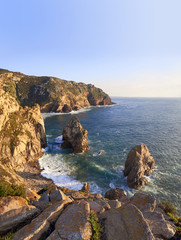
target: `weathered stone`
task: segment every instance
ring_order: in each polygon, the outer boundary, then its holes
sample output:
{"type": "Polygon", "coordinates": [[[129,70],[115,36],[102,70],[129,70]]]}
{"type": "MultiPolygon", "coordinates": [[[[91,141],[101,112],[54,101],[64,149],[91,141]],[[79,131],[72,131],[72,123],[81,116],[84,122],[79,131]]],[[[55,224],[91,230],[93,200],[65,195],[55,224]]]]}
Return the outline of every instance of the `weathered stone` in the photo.
{"type": "Polygon", "coordinates": [[[99,200],[104,198],[103,197],[102,194],[98,193],[91,193],[89,196],[89,198],[95,199],[99,200]]]}
{"type": "Polygon", "coordinates": [[[20,227],[20,226],[25,224],[40,213],[40,212],[41,211],[33,206],[28,205],[27,201],[24,199],[20,197],[12,197],[8,196],[10,197],[1,197],[0,200],[0,234],[2,234],[7,232],[11,230],[12,231],[20,227]]]}
{"type": "Polygon", "coordinates": [[[46,209],[36,218],[29,224],[25,226],[17,232],[14,235],[12,240],[33,240],[46,239],[46,236],[50,233],[51,227],[52,224],[55,223],[55,222],[62,212],[65,205],[71,202],[70,200],[64,200],[66,201],[57,202],[53,204],[53,205],[46,209]]]}
{"type": "Polygon", "coordinates": [[[47,191],[45,192],[44,192],[39,200],[40,202],[49,203],[50,201],[49,192],[47,191]]]}
{"type": "Polygon", "coordinates": [[[124,175],[127,176],[127,183],[130,188],[141,189],[144,185],[148,183],[147,179],[143,176],[149,176],[152,171],[155,167],[155,162],[148,149],[146,145],[137,145],[139,146],[135,146],[128,154],[127,159],[125,164],[124,175]]]}
{"type": "Polygon", "coordinates": [[[145,212],[143,213],[144,217],[149,225],[152,232],[156,239],[157,238],[166,239],[170,239],[174,236],[176,232],[176,229],[173,223],[172,225],[171,222],[165,220],[164,216],[160,213],[156,212],[145,212]]]}
{"type": "Polygon", "coordinates": [[[56,223],[54,232],[49,236],[48,240],[59,239],[81,240],[87,240],[91,239],[92,232],[90,223],[89,219],[90,213],[90,207],[89,205],[86,201],[83,200],[76,202],[66,208],[65,210],[59,218],[56,223]],[[55,238],[58,237],[60,238],[55,238]]]}
{"type": "Polygon", "coordinates": [[[110,200],[117,200],[115,199],[119,200],[123,197],[127,195],[126,194],[124,190],[123,189],[119,189],[117,188],[115,189],[110,189],[110,190],[106,192],[105,197],[106,198],[108,198],[110,200]]]}
{"type": "Polygon", "coordinates": [[[52,192],[51,192],[49,196],[50,197],[50,201],[52,202],[64,200],[67,200],[69,198],[60,190],[56,190],[52,192]]]}
{"type": "Polygon", "coordinates": [[[154,240],[154,238],[147,223],[142,214],[140,210],[133,205],[132,204],[128,204],[116,209],[111,209],[99,215],[103,222],[104,222],[105,228],[105,236],[106,240],[154,240]]]}
{"type": "Polygon", "coordinates": [[[107,201],[102,199],[97,199],[99,200],[95,200],[96,203],[100,205],[106,210],[110,209],[111,208],[107,201]]]}
{"type": "Polygon", "coordinates": [[[78,191],[76,191],[70,194],[70,196],[75,200],[87,199],[87,196],[82,194],[78,191]]]}
{"type": "Polygon", "coordinates": [[[64,141],[61,146],[63,148],[73,148],[73,151],[76,153],[80,153],[89,150],[89,148],[87,142],[87,134],[88,132],[82,127],[78,118],[74,116],[74,118],[73,116],[65,127],[64,126],[63,133],[63,141],[64,141]]]}
{"type": "Polygon", "coordinates": [[[88,182],[84,183],[84,184],[81,190],[82,191],[83,191],[87,193],[90,193],[90,187],[88,182]]]}
{"type": "Polygon", "coordinates": [[[99,204],[94,201],[89,200],[86,202],[88,202],[90,206],[90,210],[95,212],[99,214],[99,213],[103,213],[105,210],[106,209],[99,204]]]}
{"type": "Polygon", "coordinates": [[[30,200],[37,200],[41,198],[41,196],[37,194],[37,193],[32,190],[28,188],[26,189],[26,193],[25,193],[27,198],[30,200]]]}
{"type": "Polygon", "coordinates": [[[138,192],[139,193],[135,193],[133,197],[130,198],[130,202],[140,209],[142,212],[147,211],[153,212],[156,206],[156,198],[153,196],[152,195],[138,192]]]}
{"type": "Polygon", "coordinates": [[[108,203],[109,204],[111,208],[118,208],[122,206],[120,205],[122,205],[120,201],[116,200],[109,200],[108,203]]]}

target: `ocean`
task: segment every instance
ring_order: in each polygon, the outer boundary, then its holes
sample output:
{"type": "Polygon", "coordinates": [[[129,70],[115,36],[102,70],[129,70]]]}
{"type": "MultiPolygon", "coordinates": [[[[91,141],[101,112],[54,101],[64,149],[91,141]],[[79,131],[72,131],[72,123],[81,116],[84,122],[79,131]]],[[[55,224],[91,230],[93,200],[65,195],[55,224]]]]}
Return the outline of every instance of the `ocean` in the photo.
{"type": "Polygon", "coordinates": [[[179,213],[181,213],[181,98],[111,98],[116,105],[84,108],[78,111],[67,114],[46,113],[42,115],[45,121],[45,125],[48,143],[48,147],[44,149],[45,155],[39,160],[41,168],[43,168],[42,175],[53,180],[57,185],[77,190],[81,189],[84,182],[89,182],[92,192],[98,192],[103,194],[111,188],[121,188],[125,190],[130,197],[137,191],[128,188],[123,172],[124,166],[128,152],[136,145],[142,144],[146,144],[155,160],[156,168],[148,178],[149,182],[147,186],[143,187],[140,191],[153,194],[161,200],[165,200],[173,203],[179,213]],[[66,150],[61,149],[62,135],[63,128],[69,120],[75,114],[79,118],[82,125],[88,132],[88,144],[91,148],[88,152],[80,154],[73,154],[70,149],[66,150]],[[102,155],[98,155],[99,151],[102,151],[102,155]]]}

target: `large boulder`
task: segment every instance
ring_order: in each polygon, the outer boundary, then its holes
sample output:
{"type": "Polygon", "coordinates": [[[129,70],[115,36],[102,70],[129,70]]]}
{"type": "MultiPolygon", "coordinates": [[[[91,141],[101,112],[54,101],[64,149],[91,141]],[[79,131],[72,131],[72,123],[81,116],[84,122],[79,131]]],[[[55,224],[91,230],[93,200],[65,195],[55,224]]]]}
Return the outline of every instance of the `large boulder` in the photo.
{"type": "Polygon", "coordinates": [[[16,232],[12,239],[13,240],[33,240],[46,239],[46,237],[50,234],[52,226],[56,221],[62,212],[64,208],[65,205],[71,202],[71,200],[67,200],[69,199],[61,201],[60,201],[53,204],[46,209],[36,218],[29,224],[20,229],[18,232],[16,232]]]}
{"type": "Polygon", "coordinates": [[[127,159],[125,164],[124,175],[127,176],[127,183],[130,188],[141,189],[144,185],[148,183],[148,181],[145,177],[145,176],[149,176],[152,171],[155,167],[155,161],[153,157],[151,156],[149,151],[146,145],[137,145],[139,146],[135,146],[128,154],[127,159]]]}
{"type": "Polygon", "coordinates": [[[61,146],[63,148],[73,148],[74,153],[81,153],[86,151],[90,149],[89,148],[87,142],[87,134],[88,132],[82,127],[78,118],[74,116],[74,118],[73,116],[65,127],[64,126],[63,133],[63,141],[64,141],[61,146]]]}
{"type": "Polygon", "coordinates": [[[149,226],[143,216],[140,210],[133,205],[131,204],[125,204],[125,205],[119,208],[115,209],[111,209],[99,215],[101,219],[104,224],[104,239],[111,240],[153,240],[154,238],[150,230],[149,226]]]}
{"type": "Polygon", "coordinates": [[[3,234],[11,230],[11,231],[15,230],[21,226],[24,225],[29,222],[29,221],[40,213],[40,210],[36,208],[33,206],[28,205],[27,201],[23,198],[16,196],[13,197],[9,196],[7,197],[1,197],[0,200],[0,234],[3,234]]]}
{"type": "Polygon", "coordinates": [[[110,200],[121,200],[124,196],[125,198],[126,194],[124,190],[122,189],[121,189],[115,188],[117,189],[112,189],[108,190],[105,194],[105,198],[108,198],[110,200]]]}
{"type": "Polygon", "coordinates": [[[92,231],[89,218],[90,214],[90,207],[89,205],[86,201],[83,200],[76,202],[66,208],[65,210],[59,218],[56,223],[54,232],[46,239],[49,240],[59,240],[63,239],[82,240],[87,240],[91,239],[92,231]]]}

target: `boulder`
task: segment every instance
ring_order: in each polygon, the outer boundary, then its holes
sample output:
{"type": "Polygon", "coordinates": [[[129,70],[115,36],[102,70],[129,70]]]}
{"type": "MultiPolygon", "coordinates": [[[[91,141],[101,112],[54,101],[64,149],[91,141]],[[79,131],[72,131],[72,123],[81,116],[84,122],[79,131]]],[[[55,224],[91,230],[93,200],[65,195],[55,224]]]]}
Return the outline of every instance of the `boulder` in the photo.
{"type": "Polygon", "coordinates": [[[164,215],[158,212],[144,212],[143,214],[145,219],[149,225],[150,228],[152,232],[156,239],[158,238],[163,239],[170,239],[175,235],[176,231],[175,225],[170,222],[165,220],[164,215]]]}
{"type": "Polygon", "coordinates": [[[142,211],[142,212],[147,211],[153,212],[155,209],[157,201],[155,197],[149,194],[142,193],[138,192],[139,193],[135,193],[133,197],[130,198],[130,202],[133,204],[142,211]]]}
{"type": "Polygon", "coordinates": [[[120,201],[116,200],[109,200],[108,203],[111,208],[118,208],[122,206],[120,205],[122,205],[120,201]]]}
{"type": "Polygon", "coordinates": [[[89,219],[90,213],[90,207],[89,205],[86,201],[82,200],[74,203],[66,208],[65,210],[58,219],[55,225],[55,229],[53,233],[46,239],[49,240],[62,239],[83,240],[87,240],[91,239],[92,231],[89,219]]]}
{"type": "Polygon", "coordinates": [[[78,118],[74,116],[74,118],[73,116],[65,127],[64,126],[63,133],[63,141],[64,141],[61,146],[63,148],[73,148],[74,153],[81,153],[86,151],[90,149],[89,148],[87,142],[87,134],[88,132],[82,127],[78,118]]]}
{"type": "Polygon", "coordinates": [[[143,216],[140,210],[133,205],[132,204],[128,204],[116,209],[111,209],[99,215],[101,220],[104,224],[104,238],[107,240],[154,240],[154,238],[150,230],[149,226],[143,216]]]}
{"type": "Polygon", "coordinates": [[[0,234],[3,234],[11,230],[12,231],[17,229],[21,226],[24,225],[29,222],[29,221],[40,213],[40,210],[33,206],[28,205],[27,201],[21,197],[15,196],[13,197],[10,196],[6,197],[1,197],[0,200],[0,234]]]}
{"type": "Polygon", "coordinates": [[[87,199],[88,196],[84,195],[78,191],[77,191],[70,193],[70,196],[75,200],[87,199]]]}
{"type": "Polygon", "coordinates": [[[46,209],[36,218],[29,224],[20,229],[19,231],[15,233],[12,239],[13,240],[33,240],[46,239],[46,237],[50,234],[51,230],[51,227],[59,217],[63,210],[65,205],[71,202],[71,200],[64,200],[66,201],[62,201],[54,203],[54,204],[46,209]]]}
{"type": "Polygon", "coordinates": [[[146,145],[137,145],[139,146],[135,146],[128,154],[127,159],[125,164],[124,175],[127,176],[127,183],[130,188],[141,189],[144,185],[148,183],[147,178],[146,180],[145,176],[149,176],[152,171],[155,167],[155,161],[153,157],[151,156],[149,151],[146,145]]]}
{"type": "Polygon", "coordinates": [[[99,213],[103,213],[105,210],[105,208],[96,202],[94,201],[89,200],[86,202],[88,202],[90,206],[90,210],[95,212],[99,214],[99,213]]]}
{"type": "Polygon", "coordinates": [[[115,189],[111,189],[105,193],[105,198],[108,198],[110,200],[117,200],[115,199],[119,200],[125,196],[126,196],[126,194],[124,190],[123,189],[119,189],[117,188],[115,189]]]}
{"type": "Polygon", "coordinates": [[[64,200],[67,200],[69,198],[60,190],[54,190],[54,191],[50,193],[49,198],[50,196],[50,201],[52,202],[64,200]]]}
{"type": "Polygon", "coordinates": [[[101,206],[106,210],[110,209],[111,208],[107,201],[102,199],[98,199],[94,201],[101,206]]]}

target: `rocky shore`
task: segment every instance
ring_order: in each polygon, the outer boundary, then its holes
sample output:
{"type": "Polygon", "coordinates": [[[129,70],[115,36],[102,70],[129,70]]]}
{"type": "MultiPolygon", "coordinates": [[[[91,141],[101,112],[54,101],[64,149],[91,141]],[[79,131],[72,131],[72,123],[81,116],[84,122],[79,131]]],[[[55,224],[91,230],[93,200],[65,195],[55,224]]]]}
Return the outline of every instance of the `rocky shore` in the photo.
{"type": "MultiPolygon", "coordinates": [[[[20,98],[21,81],[25,82],[33,79],[35,85],[30,85],[24,97],[28,92],[28,97],[31,104],[33,103],[29,89],[34,89],[33,91],[43,94],[46,88],[42,87],[39,81],[46,85],[55,80],[50,79],[33,77],[28,77],[20,73],[15,73],[0,70],[0,75],[0,240],[6,240],[10,239],[17,240],[91,240],[89,239],[98,240],[145,240],[150,239],[161,240],[168,239],[172,240],[177,239],[181,239],[181,220],[177,215],[172,205],[166,202],[161,203],[154,196],[136,192],[133,197],[128,197],[122,189],[110,189],[105,195],[105,197],[100,194],[90,192],[89,184],[85,183],[84,187],[79,191],[72,191],[66,188],[59,188],[51,181],[41,176],[41,171],[37,160],[43,155],[42,150],[47,144],[44,124],[41,113],[46,105],[21,106],[26,102],[25,98],[20,98]]],[[[147,183],[145,176],[148,176],[154,168],[155,162],[150,153],[146,145],[140,145],[133,148],[128,155],[125,165],[124,173],[127,178],[127,185],[138,190],[147,183]]],[[[82,127],[77,117],[73,117],[63,130],[63,143],[62,147],[71,147],[75,153],[88,151],[87,136],[88,132],[82,127]]],[[[95,102],[91,92],[95,87],[90,87],[82,84],[88,93],[86,97],[90,103],[98,104],[102,103],[107,104],[111,104],[109,97],[104,98],[104,93],[100,90],[95,90],[100,93],[99,97],[99,101],[95,102]]],[[[60,103],[55,111],[67,111],[72,110],[65,100],[61,106],[60,103]]],[[[64,99],[63,94],[60,98],[64,99]]],[[[82,93],[81,87],[79,92],[82,93]]]]}

